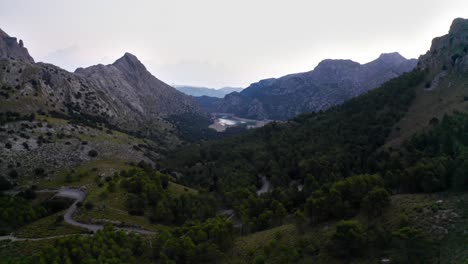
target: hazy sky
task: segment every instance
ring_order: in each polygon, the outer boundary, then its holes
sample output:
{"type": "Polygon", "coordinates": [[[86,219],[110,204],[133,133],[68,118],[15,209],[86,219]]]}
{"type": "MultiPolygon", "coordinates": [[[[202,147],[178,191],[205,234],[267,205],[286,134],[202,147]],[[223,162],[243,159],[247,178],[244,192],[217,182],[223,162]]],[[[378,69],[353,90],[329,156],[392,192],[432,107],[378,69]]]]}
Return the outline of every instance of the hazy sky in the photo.
{"type": "Polygon", "coordinates": [[[376,58],[380,53],[397,51],[406,57],[417,57],[428,50],[433,37],[446,34],[453,18],[468,17],[468,0],[462,0],[316,0],[291,0],[287,1],[265,0],[195,0],[179,1],[135,0],[131,1],[109,0],[0,0],[0,27],[10,35],[23,39],[32,56],[38,61],[50,62],[71,71],[78,67],[111,63],[128,51],[137,56],[156,77],[170,84],[185,84],[214,87],[231,86],[244,86],[264,78],[279,77],[286,74],[311,70],[324,58],[349,59],[364,63],[376,58]]]}

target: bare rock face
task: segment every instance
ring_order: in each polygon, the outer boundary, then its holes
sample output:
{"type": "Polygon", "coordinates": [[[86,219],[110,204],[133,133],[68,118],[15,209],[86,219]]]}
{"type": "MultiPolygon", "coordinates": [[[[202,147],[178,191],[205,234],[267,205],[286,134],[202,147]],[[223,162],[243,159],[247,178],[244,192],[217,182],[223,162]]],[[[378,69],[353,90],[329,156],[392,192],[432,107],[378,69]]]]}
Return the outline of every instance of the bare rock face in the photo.
{"type": "Polygon", "coordinates": [[[122,114],[129,114],[131,118],[136,118],[145,121],[167,117],[173,115],[188,113],[194,113],[203,115],[204,113],[193,100],[191,97],[184,94],[154,77],[136,57],[130,53],[126,53],[123,57],[119,59],[110,65],[97,65],[85,69],[81,68],[76,70],[76,74],[90,81],[94,87],[110,97],[112,101],[118,104],[118,108],[125,109],[122,114]]]}
{"type": "Polygon", "coordinates": [[[436,73],[440,71],[446,71],[454,68],[458,72],[464,74],[468,74],[468,19],[458,18],[453,21],[448,34],[440,37],[434,38],[430,49],[427,53],[419,58],[419,62],[418,64],[421,69],[426,69],[432,72],[436,73]]]}
{"type": "Polygon", "coordinates": [[[378,87],[386,81],[412,70],[416,64],[416,60],[408,60],[396,53],[383,54],[375,60],[363,65],[350,60],[323,60],[313,71],[289,75],[276,79],[266,79],[252,84],[241,92],[229,94],[223,100],[208,100],[204,97],[196,100],[207,110],[211,112],[232,113],[238,116],[254,119],[272,119],[283,120],[291,118],[303,113],[323,110],[378,87]]]}
{"type": "Polygon", "coordinates": [[[34,63],[33,58],[29,55],[28,50],[24,47],[24,43],[20,39],[18,44],[16,37],[11,37],[6,33],[0,29],[0,59],[3,58],[11,59],[30,63],[34,63]]]}

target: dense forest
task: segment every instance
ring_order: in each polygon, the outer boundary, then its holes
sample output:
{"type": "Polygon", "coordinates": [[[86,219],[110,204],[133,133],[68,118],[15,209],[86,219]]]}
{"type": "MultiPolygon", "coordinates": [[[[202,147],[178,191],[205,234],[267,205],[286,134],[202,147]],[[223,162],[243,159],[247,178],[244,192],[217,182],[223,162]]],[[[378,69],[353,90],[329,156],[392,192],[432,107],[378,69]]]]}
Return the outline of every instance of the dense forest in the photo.
{"type": "MultiPolygon", "coordinates": [[[[33,61],[23,41],[0,30],[0,264],[136,264],[157,263],[180,264],[217,263],[235,264],[374,263],[468,263],[468,34],[468,19],[456,18],[446,35],[435,38],[428,52],[417,59],[407,60],[397,53],[382,54],[378,59],[364,65],[348,60],[325,59],[312,71],[262,80],[249,86],[245,93],[257,93],[275,100],[263,100],[231,94],[222,99],[229,109],[206,112],[195,98],[185,95],[153,76],[135,56],[127,52],[112,64],[101,64],[69,72],[51,64],[33,61]],[[269,120],[267,112],[275,108],[277,120],[269,120]],[[253,115],[262,120],[241,119],[253,115]]],[[[236,71],[256,68],[227,68],[218,63],[183,61],[162,69],[184,71],[191,67],[200,68],[187,78],[203,73],[203,67],[218,68],[216,82],[224,84],[223,78],[237,78],[236,71]]],[[[118,11],[143,18],[147,26],[161,16],[144,17],[142,10],[116,5],[118,11]]],[[[268,31],[268,19],[278,20],[278,15],[287,11],[275,6],[279,13],[270,12],[259,27],[268,31]]],[[[294,44],[294,33],[304,40],[302,30],[273,35],[294,44]]],[[[174,37],[187,36],[182,31],[175,34],[170,22],[162,24],[174,37]]],[[[160,46],[180,49],[184,45],[164,45],[172,36],[166,36],[160,46]]],[[[210,50],[195,38],[198,46],[220,55],[223,49],[210,50]]],[[[112,40],[112,29],[105,34],[92,34],[112,40]]],[[[130,37],[124,43],[149,39],[130,37]]],[[[171,61],[171,51],[167,49],[164,61],[171,61]]],[[[275,52],[276,47],[270,47],[262,55],[275,52]]],[[[303,41],[296,42],[298,57],[303,41]]],[[[252,43],[246,43],[235,47],[243,49],[252,43]]],[[[135,26],[127,23],[122,32],[135,26]]],[[[212,76],[196,82],[213,81],[212,76]]],[[[171,6],[164,9],[171,18],[171,6]]],[[[180,18],[180,6],[173,6],[180,18]]],[[[324,27],[326,34],[335,29],[324,27]]],[[[105,54],[105,46],[96,43],[105,54]]],[[[284,19],[280,23],[299,21],[284,19]]],[[[260,5],[261,14],[266,6],[260,5]]]]}
{"type": "Polygon", "coordinates": [[[189,220],[196,220],[203,221],[216,215],[217,205],[215,197],[211,194],[183,194],[179,196],[174,196],[167,190],[169,183],[169,176],[158,171],[153,170],[149,165],[142,162],[139,164],[139,168],[132,169],[127,171],[122,171],[109,180],[106,187],[108,191],[113,192],[116,190],[116,185],[118,185],[127,192],[126,201],[129,215],[146,215],[152,222],[159,223],[180,225],[189,220]]]}
{"type": "Polygon", "coordinates": [[[24,225],[46,216],[51,215],[66,208],[71,204],[71,200],[64,198],[55,198],[46,200],[39,203],[32,203],[32,199],[36,198],[36,193],[31,187],[13,196],[6,194],[0,193],[0,235],[10,234],[14,230],[24,225]]]}
{"type": "MultiPolygon", "coordinates": [[[[348,260],[375,249],[396,249],[405,253],[399,256],[416,263],[422,263],[434,255],[421,253],[437,246],[422,229],[409,224],[404,220],[391,230],[369,219],[378,219],[390,206],[392,194],[403,193],[436,192],[448,190],[464,190],[468,183],[468,114],[455,112],[440,119],[434,118],[430,121],[429,128],[406,141],[398,148],[386,148],[384,143],[397,122],[405,114],[415,95],[415,89],[425,81],[425,71],[414,71],[387,83],[383,87],[324,112],[303,115],[284,123],[273,123],[237,136],[194,144],[184,147],[157,166],[162,172],[144,161],[104,179],[96,178],[103,193],[124,192],[128,215],[147,217],[152,223],[166,225],[168,229],[160,230],[156,236],[137,236],[106,228],[92,236],[80,235],[61,238],[32,256],[20,260],[10,259],[7,263],[93,263],[97,260],[106,263],[135,263],[143,261],[186,263],[218,262],[231,249],[236,234],[245,235],[293,222],[302,233],[324,222],[336,221],[336,227],[321,247],[314,239],[303,238],[292,248],[275,239],[261,249],[265,253],[254,258],[256,263],[264,263],[267,258],[276,259],[286,263],[296,262],[305,256],[317,254],[319,248],[324,247],[330,255],[339,259],[348,260]],[[198,194],[186,193],[176,195],[167,190],[171,180],[199,189],[198,194]],[[236,219],[234,223],[225,216],[217,216],[220,210],[234,208],[236,219]],[[262,194],[257,193],[264,176],[274,188],[262,194]],[[370,222],[365,223],[355,219],[359,215],[365,215],[370,222]]],[[[62,210],[70,204],[65,201],[51,201],[35,204],[31,202],[36,196],[35,190],[30,188],[14,196],[6,195],[0,197],[2,230],[5,234],[37,219],[62,210]]],[[[84,207],[89,210],[94,205],[87,203],[84,207]]]]}
{"type": "Polygon", "coordinates": [[[455,113],[440,120],[432,118],[429,131],[416,135],[397,149],[383,147],[386,139],[396,124],[405,113],[415,96],[415,89],[425,81],[426,72],[417,70],[383,84],[381,88],[349,101],[328,111],[304,115],[284,123],[274,123],[240,136],[188,147],[174,154],[167,162],[168,167],[183,174],[182,182],[213,192],[221,196],[226,205],[235,209],[248,232],[265,229],[280,224],[286,215],[301,212],[306,214],[311,222],[329,219],[343,219],[356,213],[364,203],[369,208],[379,209],[379,205],[369,204],[373,202],[385,203],[386,197],[393,193],[433,192],[466,187],[467,179],[466,146],[467,148],[468,116],[462,113],[455,113]],[[275,189],[271,192],[258,196],[255,191],[261,186],[261,176],[267,177],[275,189]]]}
{"type": "MultiPolygon", "coordinates": [[[[373,174],[384,172],[387,161],[383,152],[376,152],[384,143],[393,126],[406,112],[414,96],[414,88],[424,81],[424,72],[415,71],[385,83],[383,87],[324,112],[303,115],[285,123],[274,123],[240,136],[190,147],[177,152],[168,162],[168,166],[181,171],[185,176],[182,180],[187,184],[203,188],[209,185],[209,190],[214,191],[222,196],[227,204],[235,207],[245,221],[261,221],[262,215],[274,211],[273,207],[283,207],[291,213],[303,205],[307,197],[323,188],[329,188],[331,184],[351,176],[367,173],[373,174]],[[260,176],[266,176],[276,189],[276,194],[258,198],[255,191],[260,186],[260,176]],[[299,185],[303,186],[302,193],[297,190],[299,185]],[[256,206],[261,204],[269,206],[256,206]],[[279,200],[277,204],[273,200],[279,200]]],[[[263,226],[259,222],[253,226],[263,226]]]]}
{"type": "Polygon", "coordinates": [[[205,222],[193,222],[167,232],[160,233],[155,237],[144,237],[115,230],[108,226],[93,235],[77,235],[58,239],[33,256],[15,260],[7,261],[7,263],[65,263],[70,264],[81,263],[85,264],[98,263],[110,263],[115,264],[148,262],[165,263],[197,263],[216,262],[222,255],[222,251],[231,245],[233,237],[232,224],[224,218],[213,218],[205,222]]]}
{"type": "Polygon", "coordinates": [[[381,89],[372,91],[365,95],[351,100],[326,112],[315,113],[301,116],[285,123],[273,123],[257,130],[251,131],[244,135],[220,141],[209,142],[197,147],[192,146],[175,153],[167,164],[175,169],[182,169],[187,183],[201,187],[208,186],[222,193],[258,184],[259,179],[251,175],[266,175],[274,186],[287,186],[292,180],[303,181],[310,175],[320,184],[344,178],[351,175],[374,171],[378,169],[373,155],[377,149],[383,145],[393,126],[405,113],[414,97],[414,88],[424,80],[424,72],[415,71],[385,83],[381,89]]]}

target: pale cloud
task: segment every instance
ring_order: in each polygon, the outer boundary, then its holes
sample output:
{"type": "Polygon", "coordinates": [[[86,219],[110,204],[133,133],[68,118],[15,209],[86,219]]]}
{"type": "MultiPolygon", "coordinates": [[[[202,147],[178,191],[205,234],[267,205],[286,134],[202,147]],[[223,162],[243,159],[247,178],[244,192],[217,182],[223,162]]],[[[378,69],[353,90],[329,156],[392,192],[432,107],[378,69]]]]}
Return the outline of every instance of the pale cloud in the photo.
{"type": "Polygon", "coordinates": [[[79,49],[77,45],[72,45],[65,48],[55,50],[47,54],[43,57],[39,57],[38,60],[39,61],[56,64],[69,71],[72,71],[84,63],[81,60],[79,53],[79,49]]]}

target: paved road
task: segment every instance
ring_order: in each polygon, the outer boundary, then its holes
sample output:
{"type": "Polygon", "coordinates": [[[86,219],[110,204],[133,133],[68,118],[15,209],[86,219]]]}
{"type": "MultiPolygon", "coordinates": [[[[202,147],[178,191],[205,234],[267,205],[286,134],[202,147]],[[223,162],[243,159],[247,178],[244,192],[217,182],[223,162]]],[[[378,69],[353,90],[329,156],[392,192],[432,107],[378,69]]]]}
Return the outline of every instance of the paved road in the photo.
{"type": "MultiPolygon", "coordinates": [[[[85,229],[94,233],[99,230],[103,229],[105,227],[103,225],[91,224],[82,223],[75,220],[73,217],[74,214],[78,208],[77,205],[78,202],[82,202],[86,196],[86,192],[80,189],[69,188],[64,187],[56,190],[44,189],[46,190],[39,190],[38,192],[55,192],[57,197],[63,197],[73,199],[75,200],[71,206],[67,210],[64,216],[64,221],[69,224],[75,226],[85,229]]],[[[70,234],[68,235],[63,235],[55,236],[40,238],[19,238],[12,235],[4,236],[0,236],[0,240],[23,241],[27,240],[32,241],[36,241],[40,240],[57,238],[71,235],[75,234],[70,234]]],[[[117,227],[115,229],[127,232],[131,232],[146,235],[151,235],[156,234],[156,232],[137,228],[126,227],[117,227]]]]}
{"type": "Polygon", "coordinates": [[[75,199],[75,202],[69,207],[64,216],[64,221],[69,224],[75,226],[83,228],[93,232],[93,233],[99,230],[103,229],[103,225],[88,224],[82,223],[81,223],[73,219],[73,214],[76,212],[77,208],[77,204],[78,202],[82,202],[86,196],[86,194],[83,190],[77,189],[62,188],[58,190],[58,192],[55,196],[59,197],[63,197],[73,199],[75,199]]]}

